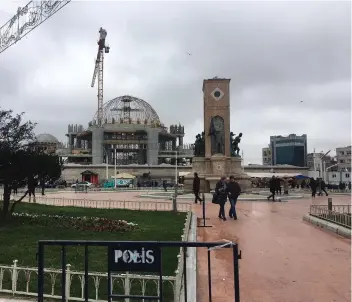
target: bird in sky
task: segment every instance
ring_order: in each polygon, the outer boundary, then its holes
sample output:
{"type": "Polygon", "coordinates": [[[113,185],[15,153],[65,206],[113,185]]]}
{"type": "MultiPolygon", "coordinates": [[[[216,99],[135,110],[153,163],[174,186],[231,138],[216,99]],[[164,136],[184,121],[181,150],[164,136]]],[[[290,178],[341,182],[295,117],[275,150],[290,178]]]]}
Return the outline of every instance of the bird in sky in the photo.
{"type": "Polygon", "coordinates": [[[188,54],[189,56],[193,55],[191,53],[187,52],[185,53],[188,54]]]}
{"type": "Polygon", "coordinates": [[[300,101],[300,103],[303,103],[303,101],[300,101]]]}

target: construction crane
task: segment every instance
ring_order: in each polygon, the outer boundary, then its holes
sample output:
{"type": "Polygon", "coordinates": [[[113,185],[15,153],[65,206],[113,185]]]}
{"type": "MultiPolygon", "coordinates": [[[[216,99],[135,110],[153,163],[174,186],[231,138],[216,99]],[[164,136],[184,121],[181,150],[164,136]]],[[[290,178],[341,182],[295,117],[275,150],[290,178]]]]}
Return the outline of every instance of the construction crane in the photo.
{"type": "Polygon", "coordinates": [[[95,62],[95,66],[91,84],[91,87],[94,87],[97,75],[98,75],[98,105],[97,118],[98,124],[100,127],[103,123],[103,78],[104,56],[104,52],[109,54],[110,47],[105,44],[105,40],[107,35],[107,31],[105,29],[101,28],[100,27],[99,33],[100,35],[98,43],[98,49],[97,56],[95,62]]]}
{"type": "Polygon", "coordinates": [[[21,8],[19,7],[15,16],[14,16],[4,25],[0,29],[0,53],[1,53],[16,43],[24,37],[34,29],[52,16],[72,0],[64,0],[56,1],[50,0],[48,1],[30,1],[25,7],[21,8]]]}

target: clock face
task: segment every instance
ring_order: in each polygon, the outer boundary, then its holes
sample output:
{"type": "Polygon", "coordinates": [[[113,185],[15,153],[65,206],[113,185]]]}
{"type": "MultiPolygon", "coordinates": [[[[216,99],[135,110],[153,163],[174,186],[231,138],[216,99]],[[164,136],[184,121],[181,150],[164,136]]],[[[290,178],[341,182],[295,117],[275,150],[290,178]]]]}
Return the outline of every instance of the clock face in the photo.
{"type": "Polygon", "coordinates": [[[217,98],[219,98],[221,96],[221,92],[217,90],[217,91],[214,92],[214,96],[217,98]]]}
{"type": "Polygon", "coordinates": [[[224,95],[224,93],[218,88],[216,88],[212,91],[211,96],[217,101],[219,101],[224,95]]]}

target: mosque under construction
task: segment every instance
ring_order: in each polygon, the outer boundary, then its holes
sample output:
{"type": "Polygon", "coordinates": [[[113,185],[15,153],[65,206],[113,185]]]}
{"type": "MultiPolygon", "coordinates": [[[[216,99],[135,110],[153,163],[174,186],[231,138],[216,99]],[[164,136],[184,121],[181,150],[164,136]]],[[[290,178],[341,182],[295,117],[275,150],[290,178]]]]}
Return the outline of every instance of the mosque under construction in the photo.
{"type": "Polygon", "coordinates": [[[161,122],[157,113],[150,104],[143,100],[138,98],[126,95],[115,98],[105,103],[103,109],[103,121],[101,126],[98,125],[97,113],[89,123],[87,129],[80,125],[68,125],[68,130],[66,134],[68,138],[67,148],[62,148],[56,151],[68,163],[76,163],[97,165],[106,163],[112,165],[156,165],[164,163],[179,164],[191,162],[193,155],[193,145],[184,145],[183,140],[185,133],[183,125],[172,125],[167,127],[161,122]]]}

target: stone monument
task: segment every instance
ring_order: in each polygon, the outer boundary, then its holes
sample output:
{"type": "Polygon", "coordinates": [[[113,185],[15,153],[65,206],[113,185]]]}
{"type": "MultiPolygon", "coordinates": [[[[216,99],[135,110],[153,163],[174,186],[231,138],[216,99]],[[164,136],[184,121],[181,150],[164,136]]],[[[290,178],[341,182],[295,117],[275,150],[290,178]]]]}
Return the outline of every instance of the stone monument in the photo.
{"type": "Polygon", "coordinates": [[[241,185],[242,190],[246,190],[250,185],[250,178],[245,174],[241,164],[243,159],[239,156],[239,144],[242,136],[242,132],[234,138],[235,134],[230,131],[230,79],[221,79],[216,77],[212,79],[203,80],[204,108],[204,131],[196,137],[195,148],[195,155],[192,160],[192,173],[185,177],[185,189],[192,192],[193,174],[197,172],[201,180],[201,192],[209,192],[214,189],[221,176],[228,176],[233,175],[238,183],[241,185]]]}

